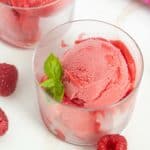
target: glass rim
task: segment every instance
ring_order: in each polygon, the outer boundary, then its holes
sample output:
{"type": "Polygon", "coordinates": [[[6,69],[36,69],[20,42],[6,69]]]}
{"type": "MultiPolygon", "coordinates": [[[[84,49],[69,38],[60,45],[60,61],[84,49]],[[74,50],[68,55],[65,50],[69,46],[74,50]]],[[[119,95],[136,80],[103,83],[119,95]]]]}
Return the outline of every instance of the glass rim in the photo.
{"type": "Polygon", "coordinates": [[[134,94],[138,88],[141,82],[143,76],[144,68],[144,61],[142,53],[140,48],[134,39],[125,31],[121,28],[116,25],[115,25],[111,23],[99,20],[93,19],[81,19],[79,20],[75,20],[67,22],[57,26],[51,30],[43,37],[35,48],[34,50],[35,50],[33,54],[32,61],[32,69],[34,76],[35,82],[46,95],[51,98],[54,102],[62,105],[66,107],[71,107],[77,109],[79,109],[87,111],[93,111],[98,110],[109,109],[115,107],[124,103],[130,98],[130,96],[134,95],[134,94]],[[95,22],[104,24],[114,28],[127,35],[135,45],[139,53],[141,61],[141,68],[139,78],[137,79],[137,83],[135,85],[134,89],[126,96],[122,98],[118,101],[114,103],[107,105],[98,106],[93,108],[77,107],[79,106],[72,105],[68,105],[61,103],[58,102],[52,97],[48,94],[47,93],[43,88],[39,86],[39,82],[36,77],[35,64],[34,65],[36,54],[39,49],[38,49],[40,45],[45,38],[46,37],[52,32],[53,32],[58,29],[64,26],[70,24],[75,23],[77,22],[95,22]]]}
{"type": "Polygon", "coordinates": [[[13,6],[0,2],[0,6],[5,6],[12,9],[25,10],[33,10],[45,8],[49,6],[53,5],[58,2],[62,0],[55,0],[51,2],[40,6],[32,7],[23,7],[17,6],[13,6]]]}

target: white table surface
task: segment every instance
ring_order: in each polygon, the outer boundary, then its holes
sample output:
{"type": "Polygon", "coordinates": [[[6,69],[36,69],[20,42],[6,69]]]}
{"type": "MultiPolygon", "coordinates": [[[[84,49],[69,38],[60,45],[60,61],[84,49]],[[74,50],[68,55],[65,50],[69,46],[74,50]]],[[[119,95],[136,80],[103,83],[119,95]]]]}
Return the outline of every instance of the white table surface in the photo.
{"type": "MultiPolygon", "coordinates": [[[[0,41],[0,62],[5,62],[10,63],[16,65],[19,71],[19,80],[16,91],[13,95],[7,98],[0,97],[0,107],[2,107],[8,115],[10,123],[9,130],[6,135],[0,138],[0,150],[93,150],[96,148],[88,147],[79,147],[68,144],[61,141],[57,139],[47,131],[41,119],[39,112],[36,96],[31,65],[32,61],[32,57],[33,51],[29,50],[23,50],[14,48],[7,45],[0,41]]],[[[114,23],[119,25],[123,28],[136,40],[140,47],[143,53],[145,64],[145,69],[143,78],[142,83],[140,87],[138,98],[135,111],[129,124],[122,134],[125,135],[128,140],[129,146],[128,150],[150,150],[150,141],[149,143],[150,135],[150,73],[150,6],[149,8],[141,4],[135,0],[76,0],[75,12],[74,19],[81,19],[90,18],[102,20],[114,23]]]]}

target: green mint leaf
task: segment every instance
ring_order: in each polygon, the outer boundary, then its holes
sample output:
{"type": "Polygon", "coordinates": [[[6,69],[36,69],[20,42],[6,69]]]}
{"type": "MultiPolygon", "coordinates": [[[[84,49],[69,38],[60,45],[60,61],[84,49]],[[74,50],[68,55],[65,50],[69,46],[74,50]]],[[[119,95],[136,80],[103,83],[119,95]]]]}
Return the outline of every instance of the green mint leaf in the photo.
{"type": "Polygon", "coordinates": [[[45,81],[40,84],[41,86],[42,87],[48,89],[49,89],[55,86],[55,82],[52,78],[50,79],[49,79],[45,81]]]}
{"type": "Polygon", "coordinates": [[[55,80],[60,80],[62,76],[63,72],[61,64],[59,60],[54,54],[50,54],[48,58],[46,60],[44,64],[44,70],[46,75],[50,78],[57,79],[55,80]]]}
{"type": "Polygon", "coordinates": [[[45,73],[48,77],[49,78],[40,84],[44,89],[45,89],[47,93],[51,95],[56,101],[61,102],[63,100],[64,92],[64,86],[61,80],[63,75],[63,70],[61,64],[59,60],[54,54],[50,54],[48,58],[46,60],[44,64],[44,71],[45,73]]]}
{"type": "Polygon", "coordinates": [[[56,82],[55,86],[56,84],[56,92],[55,99],[60,102],[61,99],[62,101],[64,94],[64,84],[63,86],[62,82],[56,82]]]}
{"type": "MultiPolygon", "coordinates": [[[[47,85],[45,89],[47,92],[47,93],[51,95],[56,101],[61,102],[62,98],[63,100],[64,92],[64,85],[59,81],[55,81],[55,85],[50,87],[51,86],[48,87],[47,85]]],[[[47,81],[46,85],[48,83],[47,81]]]]}
{"type": "Polygon", "coordinates": [[[48,90],[47,90],[50,95],[52,95],[52,96],[56,101],[61,102],[63,98],[64,94],[64,88],[63,84],[59,81],[57,81],[56,83],[55,81],[55,86],[51,88],[48,90]]]}

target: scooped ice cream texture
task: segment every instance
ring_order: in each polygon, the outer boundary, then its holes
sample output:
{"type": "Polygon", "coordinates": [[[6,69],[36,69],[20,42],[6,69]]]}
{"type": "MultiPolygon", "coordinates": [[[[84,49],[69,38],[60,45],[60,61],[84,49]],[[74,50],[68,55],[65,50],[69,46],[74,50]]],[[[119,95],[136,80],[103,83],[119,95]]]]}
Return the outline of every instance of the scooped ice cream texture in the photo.
{"type": "Polygon", "coordinates": [[[65,53],[62,59],[62,63],[64,71],[63,81],[65,88],[65,96],[67,97],[67,101],[81,105],[88,108],[93,108],[106,105],[110,105],[119,101],[123,98],[133,89],[136,71],[134,61],[127,48],[122,42],[118,41],[109,41],[99,38],[92,38],[81,41],[78,41],[73,48],[72,48],[65,53]]]}
{"type": "Polygon", "coordinates": [[[23,7],[35,7],[44,5],[54,1],[56,0],[1,0],[1,2],[3,2],[12,6],[23,7]]]}
{"type": "MultiPolygon", "coordinates": [[[[40,7],[45,5],[49,5],[47,4],[52,5],[54,6],[54,3],[56,5],[57,3],[57,5],[61,4],[56,1],[58,0],[0,0],[0,2],[4,3],[11,6],[20,7],[26,8],[33,7],[40,7]]],[[[61,0],[62,3],[63,1],[63,3],[71,0],[61,0]]]]}

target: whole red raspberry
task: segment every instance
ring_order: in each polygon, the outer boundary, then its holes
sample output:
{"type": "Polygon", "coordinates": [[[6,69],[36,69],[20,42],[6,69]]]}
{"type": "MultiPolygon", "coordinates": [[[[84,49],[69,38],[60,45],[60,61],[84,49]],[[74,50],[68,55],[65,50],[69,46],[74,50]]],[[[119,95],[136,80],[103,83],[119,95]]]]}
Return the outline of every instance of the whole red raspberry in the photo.
{"type": "Polygon", "coordinates": [[[0,136],[4,135],[8,129],[8,120],[6,115],[2,109],[0,107],[0,136]]]}
{"type": "Polygon", "coordinates": [[[127,143],[126,139],[122,136],[118,134],[113,134],[111,135],[106,135],[102,137],[98,143],[98,147],[97,150],[127,150],[127,143]]]}
{"type": "Polygon", "coordinates": [[[15,66],[13,65],[8,64],[4,63],[1,63],[0,66],[0,96],[8,96],[13,93],[16,87],[16,85],[18,77],[18,72],[15,66]]]}

